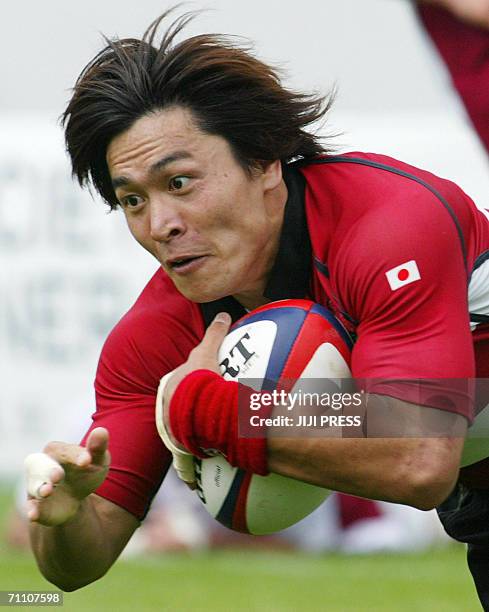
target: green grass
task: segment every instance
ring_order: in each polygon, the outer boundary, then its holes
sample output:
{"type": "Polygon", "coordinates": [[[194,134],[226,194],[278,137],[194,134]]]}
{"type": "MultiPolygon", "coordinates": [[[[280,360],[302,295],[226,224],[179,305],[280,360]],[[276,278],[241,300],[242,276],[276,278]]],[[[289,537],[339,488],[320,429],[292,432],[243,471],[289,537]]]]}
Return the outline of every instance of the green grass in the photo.
{"type": "MultiPolygon", "coordinates": [[[[105,611],[123,612],[127,610],[191,612],[209,611],[216,612],[242,611],[257,612],[320,612],[415,611],[472,612],[480,609],[465,562],[465,551],[460,545],[446,549],[417,555],[387,555],[356,557],[330,555],[320,556],[292,553],[274,553],[236,550],[192,555],[176,554],[119,561],[104,579],[77,592],[64,594],[64,610],[76,612],[105,611]]],[[[31,556],[2,548],[0,554],[0,590],[49,590],[54,588],[41,577],[31,556]]],[[[2,529],[7,505],[10,498],[4,491],[0,493],[0,529],[2,529]]]]}

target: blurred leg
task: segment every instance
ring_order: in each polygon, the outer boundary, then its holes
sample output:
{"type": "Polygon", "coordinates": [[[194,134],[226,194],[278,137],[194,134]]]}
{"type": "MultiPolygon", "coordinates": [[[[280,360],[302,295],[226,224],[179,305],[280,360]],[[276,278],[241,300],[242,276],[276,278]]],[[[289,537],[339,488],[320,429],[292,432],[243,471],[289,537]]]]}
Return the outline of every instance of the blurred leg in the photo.
{"type": "Polygon", "coordinates": [[[467,556],[469,568],[472,574],[479,598],[485,611],[489,611],[489,545],[479,545],[469,544],[467,556]]]}
{"type": "Polygon", "coordinates": [[[471,489],[459,482],[457,486],[447,500],[437,509],[441,521],[448,534],[455,539],[468,544],[468,564],[473,577],[478,594],[484,610],[489,611],[489,489],[471,489]]]}

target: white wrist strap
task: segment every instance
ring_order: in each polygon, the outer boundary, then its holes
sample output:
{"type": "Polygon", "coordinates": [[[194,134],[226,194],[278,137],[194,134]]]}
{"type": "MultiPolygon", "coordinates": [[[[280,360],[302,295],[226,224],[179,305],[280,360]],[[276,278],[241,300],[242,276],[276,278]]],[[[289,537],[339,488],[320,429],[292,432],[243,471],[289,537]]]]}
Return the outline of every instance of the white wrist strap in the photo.
{"type": "Polygon", "coordinates": [[[173,465],[180,479],[191,484],[195,482],[194,457],[192,454],[179,448],[173,443],[165,426],[163,415],[163,395],[166,384],[173,372],[170,372],[162,377],[159,384],[156,401],[155,412],[156,425],[159,434],[165,445],[173,456],[173,465]]]}

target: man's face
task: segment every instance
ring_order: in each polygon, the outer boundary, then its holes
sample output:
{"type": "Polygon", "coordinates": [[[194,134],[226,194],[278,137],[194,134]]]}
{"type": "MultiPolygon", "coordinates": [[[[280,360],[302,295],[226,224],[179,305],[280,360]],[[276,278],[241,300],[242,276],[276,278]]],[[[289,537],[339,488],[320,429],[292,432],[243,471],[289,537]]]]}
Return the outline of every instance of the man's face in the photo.
{"type": "Polygon", "coordinates": [[[112,140],[107,150],[107,163],[117,197],[125,214],[130,231],[139,243],[157,258],[180,292],[189,299],[198,302],[210,301],[234,294],[245,306],[252,308],[259,304],[277,249],[287,192],[281,176],[280,163],[275,162],[250,176],[236,160],[226,139],[200,131],[191,112],[180,107],[173,107],[141,117],[129,129],[112,140]]]}

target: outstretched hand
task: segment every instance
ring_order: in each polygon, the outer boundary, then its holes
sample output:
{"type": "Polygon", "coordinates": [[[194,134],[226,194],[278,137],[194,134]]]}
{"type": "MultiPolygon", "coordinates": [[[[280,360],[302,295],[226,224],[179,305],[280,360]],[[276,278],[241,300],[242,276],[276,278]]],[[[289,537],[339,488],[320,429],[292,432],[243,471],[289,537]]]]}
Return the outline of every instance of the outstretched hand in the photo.
{"type": "Polygon", "coordinates": [[[87,439],[85,447],[61,442],[50,442],[44,449],[43,454],[29,455],[25,461],[27,486],[28,490],[27,514],[29,521],[51,526],[61,524],[71,519],[76,514],[83,499],[97,489],[105,479],[110,463],[110,454],[108,450],[109,435],[107,429],[99,427],[92,430],[87,439]]]}

